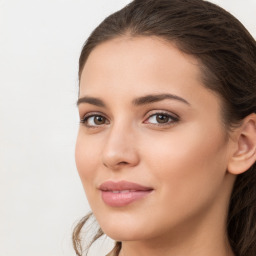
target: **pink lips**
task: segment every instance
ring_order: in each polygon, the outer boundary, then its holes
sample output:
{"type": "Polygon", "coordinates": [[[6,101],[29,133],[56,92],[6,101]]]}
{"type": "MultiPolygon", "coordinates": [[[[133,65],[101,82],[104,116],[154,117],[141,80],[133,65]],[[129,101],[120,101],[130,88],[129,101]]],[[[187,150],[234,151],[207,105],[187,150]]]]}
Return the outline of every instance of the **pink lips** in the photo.
{"type": "Polygon", "coordinates": [[[100,185],[99,189],[101,190],[101,193],[103,201],[108,205],[114,207],[118,207],[125,206],[135,201],[144,197],[153,191],[153,189],[149,187],[147,187],[134,183],[125,181],[115,182],[111,181],[107,181],[100,185]]]}

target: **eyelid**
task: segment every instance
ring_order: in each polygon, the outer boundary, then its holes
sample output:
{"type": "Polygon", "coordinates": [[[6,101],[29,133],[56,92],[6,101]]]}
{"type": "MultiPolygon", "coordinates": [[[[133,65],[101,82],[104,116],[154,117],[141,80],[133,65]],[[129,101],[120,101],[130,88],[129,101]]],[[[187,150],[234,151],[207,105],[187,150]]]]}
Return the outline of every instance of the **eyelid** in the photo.
{"type": "Polygon", "coordinates": [[[163,114],[171,116],[171,117],[176,119],[180,119],[179,115],[175,114],[172,112],[168,110],[159,109],[155,109],[155,110],[148,111],[146,115],[146,119],[147,118],[153,115],[158,114],[163,114]]]}

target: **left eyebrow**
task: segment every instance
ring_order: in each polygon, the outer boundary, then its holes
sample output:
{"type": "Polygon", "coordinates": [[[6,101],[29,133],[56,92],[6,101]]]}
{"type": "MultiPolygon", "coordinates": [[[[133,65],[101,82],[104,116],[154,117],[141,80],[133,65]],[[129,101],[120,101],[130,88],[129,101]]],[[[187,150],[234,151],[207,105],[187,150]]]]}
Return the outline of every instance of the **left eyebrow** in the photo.
{"type": "Polygon", "coordinates": [[[176,100],[184,103],[190,106],[191,105],[188,101],[181,97],[173,94],[152,94],[144,96],[135,99],[132,101],[133,105],[137,106],[142,105],[144,105],[152,103],[161,101],[167,99],[176,100]]]}

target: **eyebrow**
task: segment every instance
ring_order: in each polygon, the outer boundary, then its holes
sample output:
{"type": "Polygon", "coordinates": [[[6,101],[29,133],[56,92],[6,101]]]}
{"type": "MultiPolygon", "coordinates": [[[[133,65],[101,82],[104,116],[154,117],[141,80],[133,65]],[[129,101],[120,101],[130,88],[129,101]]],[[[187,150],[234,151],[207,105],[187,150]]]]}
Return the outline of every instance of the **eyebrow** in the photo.
{"type": "Polygon", "coordinates": [[[176,95],[172,94],[151,94],[153,95],[148,95],[137,98],[132,101],[133,105],[139,106],[140,105],[144,105],[152,103],[161,101],[167,99],[175,100],[180,101],[188,105],[190,105],[190,103],[186,100],[176,95]]]}
{"type": "MultiPolygon", "coordinates": [[[[145,105],[152,103],[158,102],[166,99],[175,100],[179,101],[186,104],[190,106],[191,104],[186,100],[185,99],[173,94],[151,94],[149,95],[148,95],[140,97],[137,98],[132,101],[132,104],[136,106],[145,105]]],[[[106,107],[106,105],[102,99],[91,97],[85,96],[80,98],[79,98],[77,102],[77,106],[82,103],[86,103],[94,105],[100,107],[106,107]]]]}
{"type": "Polygon", "coordinates": [[[87,96],[79,98],[77,102],[77,106],[82,103],[87,103],[97,106],[102,107],[106,107],[105,103],[100,99],[92,97],[88,97],[87,96]]]}

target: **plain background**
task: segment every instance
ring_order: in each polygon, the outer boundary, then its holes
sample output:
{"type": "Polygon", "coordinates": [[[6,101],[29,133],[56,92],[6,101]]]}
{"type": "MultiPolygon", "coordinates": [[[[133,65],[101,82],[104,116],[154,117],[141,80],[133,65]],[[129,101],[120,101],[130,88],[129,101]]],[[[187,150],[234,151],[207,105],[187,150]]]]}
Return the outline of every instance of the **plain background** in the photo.
{"type": "MultiPolygon", "coordinates": [[[[73,226],[89,209],[76,169],[74,158],[75,141],[79,122],[76,106],[78,90],[78,81],[77,77],[79,53],[82,45],[92,30],[103,18],[127,4],[129,0],[21,0],[0,0],[0,256],[71,256],[76,254],[72,251],[71,236],[73,226]]],[[[236,16],[249,30],[256,38],[256,0],[224,0],[222,1],[212,1],[224,7],[236,16]]],[[[104,255],[112,245],[111,241],[104,244],[99,243],[90,255],[104,255]]]]}

